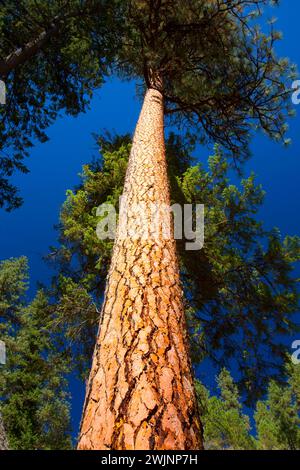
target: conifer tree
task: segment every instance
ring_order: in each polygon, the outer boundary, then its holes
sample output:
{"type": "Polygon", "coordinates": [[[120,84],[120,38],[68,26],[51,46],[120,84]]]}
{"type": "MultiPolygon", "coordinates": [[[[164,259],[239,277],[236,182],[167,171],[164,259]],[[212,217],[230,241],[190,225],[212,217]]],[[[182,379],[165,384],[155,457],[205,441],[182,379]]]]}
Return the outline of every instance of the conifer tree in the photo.
{"type": "Polygon", "coordinates": [[[0,78],[6,85],[6,104],[0,106],[0,207],[10,210],[20,205],[22,201],[15,187],[10,183],[10,177],[15,170],[28,172],[23,160],[29,155],[30,149],[36,141],[43,142],[47,140],[46,128],[63,112],[73,116],[87,109],[94,89],[101,86],[115,50],[118,46],[121,30],[118,13],[120,2],[112,0],[26,0],[5,0],[0,3],[0,78]]]}
{"type": "MultiPolygon", "coordinates": [[[[285,354],[286,349],[280,338],[289,337],[297,328],[294,315],[298,310],[299,298],[296,278],[293,271],[294,263],[299,260],[299,237],[289,236],[283,239],[277,228],[267,232],[256,216],[264,199],[264,190],[256,182],[254,175],[244,179],[241,185],[234,184],[229,177],[229,163],[218,147],[209,159],[209,167],[197,162],[201,160],[190,141],[171,133],[166,140],[166,151],[172,203],[201,203],[205,205],[206,241],[202,250],[198,252],[185,251],[185,240],[176,240],[190,336],[192,360],[195,366],[209,358],[219,369],[230,365],[239,371],[239,385],[251,403],[263,396],[271,377],[279,380],[284,372],[285,354]]],[[[73,361],[84,380],[90,363],[111,256],[113,240],[99,240],[96,233],[98,221],[97,208],[102,204],[110,203],[118,209],[119,197],[122,193],[126,169],[131,147],[130,136],[103,136],[96,138],[101,155],[83,168],[81,184],[73,190],[68,190],[66,200],[61,210],[59,229],[60,245],[52,248],[48,258],[58,273],[53,282],[53,294],[57,296],[58,329],[63,331],[67,342],[72,345],[73,361]]]]}
{"type": "Polygon", "coordinates": [[[266,401],[258,401],[256,409],[255,418],[258,436],[258,448],[262,450],[300,450],[300,375],[299,366],[288,363],[287,368],[287,383],[281,384],[271,381],[268,390],[268,395],[266,401]]]}
{"type": "MultiPolygon", "coordinates": [[[[125,29],[123,40],[116,62],[117,70],[125,77],[142,79],[147,88],[140,116],[136,126],[123,193],[129,209],[120,211],[120,220],[126,219],[127,233],[137,233],[139,225],[138,215],[133,210],[134,205],[143,204],[146,225],[150,227],[149,212],[151,204],[169,206],[170,199],[165,152],[164,129],[164,114],[169,113],[203,138],[211,139],[227,148],[236,159],[247,157],[247,145],[253,124],[274,138],[284,138],[286,110],[289,102],[285,82],[289,69],[288,62],[276,59],[273,46],[277,36],[273,31],[268,36],[258,30],[251,22],[253,15],[252,7],[258,10],[266,1],[254,0],[245,3],[241,0],[226,1],[202,0],[195,1],[145,0],[127,1],[124,17],[125,29]]],[[[147,240],[122,237],[120,224],[114,247],[93,361],[87,390],[78,449],[196,449],[202,447],[199,421],[188,344],[186,325],[175,245],[172,234],[167,238],[151,234],[147,240]]],[[[160,227],[168,227],[171,221],[170,214],[165,214],[160,227]]]]}
{"type": "Polygon", "coordinates": [[[43,291],[39,291],[33,301],[27,306],[25,295],[27,288],[28,271],[26,258],[4,260],[0,264],[0,312],[1,317],[0,332],[1,338],[6,342],[7,359],[6,364],[1,366],[0,385],[1,404],[0,409],[4,424],[10,449],[35,449],[46,450],[71,448],[69,405],[67,392],[66,375],[68,369],[65,354],[61,353],[58,340],[53,337],[53,329],[54,314],[46,296],[43,291]]]}
{"type": "Polygon", "coordinates": [[[202,418],[204,429],[204,435],[205,449],[216,450],[227,450],[231,449],[238,450],[251,450],[255,449],[256,445],[255,439],[250,434],[251,427],[248,416],[242,413],[242,401],[239,395],[238,390],[228,370],[224,369],[220,372],[217,381],[221,396],[211,396],[205,387],[197,380],[196,387],[202,418]]]}
{"type": "MultiPolygon", "coordinates": [[[[243,401],[228,370],[223,369],[217,379],[219,391],[215,394],[210,393],[200,381],[196,381],[197,394],[204,425],[204,441],[206,449],[228,450],[229,449],[250,450],[254,449],[261,450],[300,450],[300,412],[299,389],[300,378],[299,365],[292,365],[288,359],[285,372],[280,381],[271,380],[268,387],[268,394],[264,399],[257,402],[254,415],[255,427],[251,430],[249,418],[245,413],[245,409],[242,405],[243,401]]],[[[252,409],[246,411],[252,413],[252,409]]]]}

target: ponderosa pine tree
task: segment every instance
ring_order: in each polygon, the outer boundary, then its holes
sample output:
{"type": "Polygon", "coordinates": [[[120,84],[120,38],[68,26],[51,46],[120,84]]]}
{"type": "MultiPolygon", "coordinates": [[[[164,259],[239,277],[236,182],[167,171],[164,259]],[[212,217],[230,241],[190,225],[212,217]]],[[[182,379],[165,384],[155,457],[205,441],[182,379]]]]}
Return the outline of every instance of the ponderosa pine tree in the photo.
{"type": "MultiPolygon", "coordinates": [[[[289,107],[288,93],[284,84],[290,67],[287,62],[276,58],[273,48],[277,35],[272,31],[268,37],[252,24],[253,10],[268,2],[263,0],[244,1],[186,0],[133,0],[125,3],[127,7],[124,16],[125,28],[122,47],[116,61],[117,69],[123,76],[142,79],[147,88],[140,116],[135,130],[123,194],[128,208],[120,210],[120,221],[126,220],[127,233],[136,233],[140,224],[139,216],[133,209],[136,204],[144,206],[144,223],[150,228],[151,204],[169,206],[170,200],[165,153],[164,130],[165,111],[175,116],[204,138],[209,138],[229,149],[236,159],[245,157],[252,124],[261,128],[273,138],[283,137],[285,126],[285,109],[289,107]]],[[[162,227],[170,227],[171,215],[166,213],[161,219],[159,229],[146,240],[120,235],[124,228],[121,221],[115,242],[90,376],[87,388],[78,449],[198,449],[202,447],[201,433],[189,354],[187,334],[175,244],[172,234],[167,238],[162,235],[162,227]]]]}
{"type": "Polygon", "coordinates": [[[121,3],[113,0],[31,0],[7,0],[0,3],[0,79],[4,81],[6,86],[6,105],[0,105],[0,206],[10,210],[20,205],[22,201],[13,185],[9,182],[9,178],[14,170],[27,171],[23,161],[34,142],[47,140],[46,129],[62,111],[74,116],[86,109],[94,89],[99,87],[103,82],[103,76],[108,73],[108,66],[117,47],[120,36],[121,26],[118,13],[121,3]]]}
{"type": "Polygon", "coordinates": [[[67,358],[61,351],[58,335],[54,335],[54,326],[55,316],[46,296],[43,291],[39,291],[33,301],[28,305],[25,298],[27,288],[28,272],[27,259],[23,258],[5,260],[0,262],[0,338],[6,342],[7,357],[6,364],[1,366],[0,383],[0,413],[3,419],[10,449],[31,450],[71,449],[69,405],[67,390],[66,375],[69,369],[67,358]]]}
{"type": "MultiPolygon", "coordinates": [[[[255,181],[254,175],[242,180],[241,188],[232,182],[228,175],[229,163],[220,150],[216,148],[213,156],[208,159],[208,169],[199,164],[191,142],[171,133],[166,140],[166,151],[172,203],[205,205],[206,230],[206,241],[202,250],[197,252],[185,251],[185,240],[177,240],[177,248],[191,343],[192,362],[195,366],[200,364],[204,358],[212,360],[217,369],[230,366],[239,371],[239,387],[251,403],[262,397],[271,377],[279,381],[284,371],[286,349],[279,339],[290,336],[297,328],[293,315],[298,311],[299,297],[293,266],[300,256],[300,238],[288,236],[283,240],[278,230],[266,231],[257,218],[257,213],[264,199],[264,191],[255,181]]],[[[82,182],[75,190],[69,191],[61,212],[59,228],[60,246],[52,249],[49,258],[57,271],[51,294],[57,297],[57,329],[62,331],[73,357],[72,362],[83,379],[86,379],[97,331],[100,306],[103,300],[105,281],[108,272],[113,244],[111,239],[99,240],[96,234],[98,220],[97,207],[103,204],[111,203],[118,209],[131,147],[130,135],[113,137],[103,136],[97,138],[97,144],[100,148],[100,158],[95,158],[90,165],[85,165],[82,172],[82,182]]]]}

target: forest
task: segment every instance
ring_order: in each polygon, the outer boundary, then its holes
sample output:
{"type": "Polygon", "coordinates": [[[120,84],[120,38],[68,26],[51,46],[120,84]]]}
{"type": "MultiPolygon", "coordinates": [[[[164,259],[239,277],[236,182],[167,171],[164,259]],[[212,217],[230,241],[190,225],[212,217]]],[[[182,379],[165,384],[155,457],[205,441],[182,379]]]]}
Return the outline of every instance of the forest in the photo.
{"type": "Polygon", "coordinates": [[[297,1],[233,0],[0,0],[0,216],[1,220],[0,293],[0,450],[197,451],[300,451],[300,358],[299,272],[300,249],[299,220],[299,119],[296,115],[299,78],[297,70],[296,18],[286,40],[276,24],[300,12],[297,1]],[[168,207],[182,208],[179,231],[173,228],[174,214],[168,207]],[[114,234],[110,229],[109,207],[118,215],[114,234]],[[200,206],[205,226],[198,228],[200,206]],[[201,246],[196,245],[199,234],[204,236],[201,246]],[[284,55],[291,49],[291,60],[284,55]]]}

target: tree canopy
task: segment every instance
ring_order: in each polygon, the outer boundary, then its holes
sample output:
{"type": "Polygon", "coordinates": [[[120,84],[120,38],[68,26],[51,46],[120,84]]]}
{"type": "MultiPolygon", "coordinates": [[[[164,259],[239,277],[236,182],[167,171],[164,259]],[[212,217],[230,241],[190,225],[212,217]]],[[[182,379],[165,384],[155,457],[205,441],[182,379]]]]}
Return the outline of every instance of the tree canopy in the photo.
{"type": "Polygon", "coordinates": [[[136,79],[145,85],[159,88],[164,95],[166,113],[172,122],[191,133],[200,141],[217,143],[228,150],[236,165],[249,155],[248,144],[251,130],[261,129],[274,139],[285,140],[286,118],[290,111],[288,80],[295,72],[286,59],[277,58],[274,47],[280,36],[271,24],[268,34],[257,25],[257,18],[261,13],[263,6],[277,1],[261,0],[129,0],[124,1],[90,0],[20,1],[10,0],[1,3],[0,18],[0,78],[5,78],[7,89],[7,105],[1,107],[0,140],[1,171],[0,176],[0,205],[10,210],[22,204],[16,189],[8,180],[14,170],[27,171],[23,159],[36,139],[42,142],[47,138],[45,131],[62,110],[74,116],[86,108],[93,90],[101,85],[103,78],[113,72],[126,79],[136,79]]]}
{"type": "Polygon", "coordinates": [[[127,4],[124,42],[117,57],[117,69],[123,76],[131,78],[139,77],[149,86],[160,89],[163,93],[168,114],[175,117],[176,124],[187,126],[201,142],[209,140],[222,145],[236,161],[244,159],[248,154],[248,142],[252,129],[261,129],[274,139],[284,139],[286,113],[290,108],[289,92],[287,81],[294,68],[290,66],[287,60],[277,58],[274,48],[275,43],[280,37],[271,24],[268,34],[258,25],[257,20],[261,13],[263,5],[279,3],[266,0],[233,0],[229,2],[225,0],[128,0],[127,4]]]}
{"type": "Polygon", "coordinates": [[[87,109],[93,90],[101,86],[117,46],[121,28],[118,18],[116,2],[104,0],[56,0],[50,2],[46,0],[10,0],[0,3],[0,79],[4,80],[6,85],[6,105],[0,106],[0,206],[10,210],[19,206],[22,202],[15,187],[10,183],[9,178],[14,170],[27,171],[23,161],[36,141],[44,142],[47,138],[46,130],[62,111],[73,116],[87,109]],[[112,11],[115,16],[111,19],[112,11]]]}

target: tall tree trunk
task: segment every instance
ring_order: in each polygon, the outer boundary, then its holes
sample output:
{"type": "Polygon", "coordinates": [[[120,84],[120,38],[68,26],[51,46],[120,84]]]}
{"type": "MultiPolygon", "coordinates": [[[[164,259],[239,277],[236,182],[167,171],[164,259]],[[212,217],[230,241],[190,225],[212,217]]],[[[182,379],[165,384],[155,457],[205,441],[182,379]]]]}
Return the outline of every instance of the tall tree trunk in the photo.
{"type": "Polygon", "coordinates": [[[5,431],[1,414],[0,415],[0,450],[8,450],[8,445],[6,437],[6,435],[5,431]]]}
{"type": "MultiPolygon", "coordinates": [[[[201,427],[198,415],[188,345],[187,334],[174,238],[172,234],[167,238],[161,234],[158,238],[150,235],[147,239],[120,236],[121,221],[115,243],[94,356],[87,389],[78,447],[80,449],[130,449],[181,450],[202,448],[201,427]]],[[[135,133],[123,193],[128,203],[127,221],[129,229],[136,230],[140,220],[133,208],[134,204],[144,204],[146,217],[148,219],[151,204],[170,204],[169,189],[165,156],[162,94],[158,90],[148,89],[135,133]]],[[[165,223],[170,222],[170,214],[166,214],[165,223]]],[[[121,209],[120,221],[124,216],[121,209]]]]}

